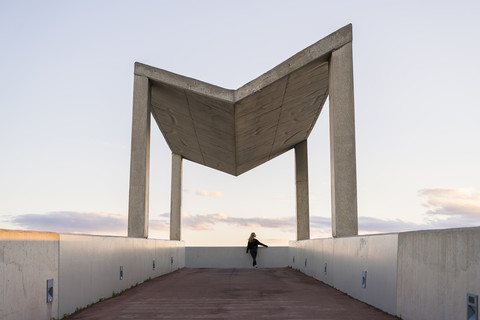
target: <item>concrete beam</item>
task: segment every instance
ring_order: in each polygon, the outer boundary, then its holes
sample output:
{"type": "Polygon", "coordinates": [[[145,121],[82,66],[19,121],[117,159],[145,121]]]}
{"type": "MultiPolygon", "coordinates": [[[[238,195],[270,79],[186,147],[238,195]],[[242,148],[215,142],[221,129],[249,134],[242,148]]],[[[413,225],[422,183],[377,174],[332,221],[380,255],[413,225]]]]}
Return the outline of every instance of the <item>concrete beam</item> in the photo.
{"type": "Polygon", "coordinates": [[[307,140],[305,140],[295,146],[295,158],[296,180],[296,197],[297,235],[297,240],[303,240],[310,239],[309,218],[309,199],[308,176],[308,163],[307,140]]]}
{"type": "Polygon", "coordinates": [[[329,97],[330,119],[330,147],[331,161],[332,233],[333,237],[341,237],[358,235],[357,199],[356,166],[355,135],[354,103],[353,64],[352,45],[350,41],[342,47],[332,52],[329,70],[329,97]]]}
{"type": "Polygon", "coordinates": [[[182,156],[176,154],[172,154],[172,169],[171,192],[171,199],[170,222],[170,240],[181,240],[181,216],[182,194],[182,156]]]}
{"type": "Polygon", "coordinates": [[[130,169],[129,209],[128,220],[128,237],[135,237],[148,238],[149,208],[149,173],[150,151],[150,84],[147,77],[135,75],[134,80],[133,105],[132,128],[131,158],[130,169]]]}

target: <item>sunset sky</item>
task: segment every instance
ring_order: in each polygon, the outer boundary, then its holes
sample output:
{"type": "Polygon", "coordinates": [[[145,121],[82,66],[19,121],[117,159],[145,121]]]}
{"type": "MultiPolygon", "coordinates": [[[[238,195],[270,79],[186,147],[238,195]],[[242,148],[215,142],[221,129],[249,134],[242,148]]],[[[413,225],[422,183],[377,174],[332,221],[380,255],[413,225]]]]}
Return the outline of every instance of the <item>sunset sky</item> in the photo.
{"type": "MultiPolygon", "coordinates": [[[[2,0],[0,8],[0,228],[112,235],[126,235],[127,224],[133,80],[133,68],[136,61],[233,90],[254,79],[305,48],[349,23],[353,26],[359,234],[381,233],[423,229],[480,226],[480,103],[478,97],[480,85],[480,1],[106,1],[24,1],[2,0]]],[[[262,242],[271,245],[286,245],[295,238],[295,200],[294,153],[291,151],[238,177],[236,177],[184,160],[183,177],[182,237],[188,246],[207,245],[243,245],[253,230],[262,242]]],[[[331,236],[328,100],[308,141],[311,231],[312,238],[331,236]]],[[[168,239],[169,234],[170,184],[171,153],[156,125],[152,120],[150,190],[150,238],[168,239]]]]}

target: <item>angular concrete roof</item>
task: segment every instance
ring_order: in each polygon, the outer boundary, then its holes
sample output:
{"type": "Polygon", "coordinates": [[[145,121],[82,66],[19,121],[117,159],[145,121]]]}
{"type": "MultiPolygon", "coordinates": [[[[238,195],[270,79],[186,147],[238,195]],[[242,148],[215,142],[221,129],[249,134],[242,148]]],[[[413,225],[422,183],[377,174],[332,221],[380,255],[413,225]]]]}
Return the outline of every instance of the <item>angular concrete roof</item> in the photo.
{"type": "Polygon", "coordinates": [[[225,89],[214,85],[139,63],[135,63],[135,74],[148,77],[150,81],[150,97],[151,111],[172,152],[194,162],[237,176],[258,166],[295,147],[295,145],[307,139],[314,126],[328,95],[329,85],[329,60],[331,52],[352,41],[352,25],[347,25],[300,52],[274,68],[236,90],[225,89]]]}

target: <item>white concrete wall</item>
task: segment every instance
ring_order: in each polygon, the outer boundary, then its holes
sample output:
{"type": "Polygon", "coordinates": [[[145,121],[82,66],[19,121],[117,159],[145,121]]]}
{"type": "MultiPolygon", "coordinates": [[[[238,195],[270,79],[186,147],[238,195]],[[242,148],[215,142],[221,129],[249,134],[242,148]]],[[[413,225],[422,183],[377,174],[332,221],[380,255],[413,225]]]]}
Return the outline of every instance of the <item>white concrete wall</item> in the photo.
{"type": "Polygon", "coordinates": [[[112,291],[119,292],[145,280],[149,277],[153,278],[176,270],[185,266],[185,247],[183,241],[154,240],[134,238],[95,236],[22,231],[0,230],[0,319],[4,320],[57,319],[102,298],[112,297],[112,291]],[[47,279],[54,279],[54,300],[47,304],[47,279]],[[124,266],[123,280],[119,280],[120,266],[124,266]],[[153,271],[153,259],[157,265],[153,271]]]}
{"type": "Polygon", "coordinates": [[[292,267],[320,280],[358,299],[405,320],[458,320],[466,318],[467,292],[480,297],[480,227],[470,228],[407,232],[396,234],[376,235],[342,238],[295,241],[290,243],[289,263],[292,267]],[[367,287],[362,289],[361,280],[363,270],[367,270],[367,287]],[[323,271],[327,262],[327,273],[323,271]]]}
{"type": "Polygon", "coordinates": [[[58,319],[58,233],[0,230],[0,319],[8,320],[50,319],[54,317],[58,319]],[[48,279],[54,279],[54,300],[47,304],[46,284],[48,279]]]}
{"type": "Polygon", "coordinates": [[[60,255],[59,268],[59,315],[73,313],[77,307],[84,307],[91,303],[96,302],[101,298],[111,297],[113,291],[119,292],[145,280],[149,277],[153,278],[173,271],[185,266],[185,250],[183,242],[163,240],[151,240],[139,238],[111,237],[82,235],[61,234],[59,251],[60,255]],[[120,279],[120,266],[123,266],[123,279],[120,279]],[[153,271],[153,260],[155,260],[156,267],[153,271]]]}
{"type": "MultiPolygon", "coordinates": [[[[424,231],[342,238],[309,240],[291,242],[290,247],[279,247],[259,248],[258,262],[260,267],[281,267],[290,266],[316,278],[352,296],[406,320],[453,320],[466,318],[466,294],[471,293],[480,296],[480,227],[434,231],[424,231]],[[367,287],[362,289],[361,277],[367,270],[367,287]],[[325,262],[328,268],[324,273],[325,262]]],[[[232,268],[251,267],[251,256],[245,252],[245,247],[185,247],[183,242],[134,238],[110,237],[4,230],[0,230],[0,319],[17,320],[61,318],[65,314],[112,295],[112,291],[119,292],[133,285],[183,267],[217,267],[232,268]],[[46,303],[46,283],[47,279],[54,279],[54,301],[46,303]],[[124,279],[119,279],[119,267],[124,266],[124,279]],[[156,270],[152,269],[153,258],[156,262],[156,270]]]]}
{"type": "Polygon", "coordinates": [[[398,273],[398,291],[397,314],[406,320],[424,319],[447,320],[466,319],[467,292],[480,296],[480,228],[456,229],[430,231],[408,232],[399,234],[398,273]]]}
{"type": "MultiPolygon", "coordinates": [[[[252,267],[252,258],[249,253],[246,253],[246,247],[185,247],[186,267],[195,268],[247,268],[252,267]]],[[[258,247],[257,263],[259,268],[263,268],[288,267],[288,247],[258,247]]]]}
{"type": "Polygon", "coordinates": [[[357,237],[350,237],[330,239],[322,239],[298,241],[292,241],[289,253],[289,262],[290,266],[326,283],[351,296],[374,306],[391,314],[396,314],[397,294],[397,262],[398,234],[386,234],[357,237]],[[362,287],[362,271],[367,271],[366,289],[362,287]],[[328,265],[325,273],[325,263],[328,265]]]}

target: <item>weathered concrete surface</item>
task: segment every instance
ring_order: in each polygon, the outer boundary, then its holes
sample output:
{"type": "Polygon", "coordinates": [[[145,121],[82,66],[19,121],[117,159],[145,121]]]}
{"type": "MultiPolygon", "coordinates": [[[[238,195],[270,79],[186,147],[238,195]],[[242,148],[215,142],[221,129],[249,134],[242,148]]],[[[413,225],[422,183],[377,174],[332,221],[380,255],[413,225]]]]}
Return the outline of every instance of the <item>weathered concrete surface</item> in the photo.
{"type": "Polygon", "coordinates": [[[181,240],[181,219],[182,197],[182,164],[183,160],[181,156],[176,154],[172,154],[171,191],[171,199],[170,222],[170,240],[181,240]]]}
{"type": "Polygon", "coordinates": [[[440,230],[426,230],[391,234],[296,241],[290,242],[289,259],[292,267],[316,278],[360,300],[407,320],[465,320],[467,307],[467,293],[480,296],[480,227],[440,230]],[[366,288],[362,287],[362,271],[367,271],[366,288]]]}
{"type": "Polygon", "coordinates": [[[399,234],[398,265],[398,310],[397,314],[406,320],[425,319],[452,320],[466,319],[467,292],[480,296],[480,227],[468,228],[444,230],[407,232],[399,234]]]}
{"type": "Polygon", "coordinates": [[[209,319],[361,319],[377,320],[382,319],[398,319],[350,297],[297,271],[288,268],[276,269],[255,269],[183,269],[143,284],[128,291],[116,298],[101,302],[92,307],[70,317],[69,319],[209,319]]]}
{"type": "Polygon", "coordinates": [[[351,42],[334,51],[330,60],[329,76],[330,80],[329,106],[330,126],[331,180],[332,236],[337,237],[354,236],[358,234],[357,201],[356,165],[354,103],[352,43],[351,42]]]}
{"type": "Polygon", "coordinates": [[[135,75],[134,82],[133,110],[132,123],[132,136],[131,151],[130,174],[129,204],[128,225],[128,233],[129,237],[139,237],[148,238],[149,200],[149,173],[150,151],[150,120],[151,116],[150,107],[150,86],[148,77],[135,75]]]}
{"type": "Polygon", "coordinates": [[[58,318],[59,292],[58,261],[59,235],[55,233],[43,232],[4,230],[0,229],[0,319],[5,320],[30,319],[45,319],[58,318]],[[47,303],[46,283],[48,279],[54,279],[53,301],[47,303]]]}
{"type": "MultiPolygon", "coordinates": [[[[353,297],[394,315],[397,315],[397,260],[398,234],[386,234],[382,235],[376,235],[323,239],[316,239],[301,241],[290,241],[289,262],[292,267],[325,283],[353,297]],[[367,271],[366,288],[362,287],[362,271],[367,271]]],[[[415,318],[419,320],[423,318],[415,318]]]]}
{"type": "Polygon", "coordinates": [[[305,140],[295,146],[295,163],[296,195],[296,202],[297,204],[296,208],[297,228],[297,240],[303,240],[310,239],[310,231],[309,208],[308,163],[307,141],[305,140]]]}
{"type": "Polygon", "coordinates": [[[237,176],[264,163],[293,148],[299,143],[307,139],[314,126],[329,93],[329,59],[333,51],[352,41],[352,25],[347,25],[293,56],[266,73],[236,90],[226,89],[139,63],[135,63],[135,75],[147,77],[151,82],[151,111],[172,152],[194,162],[237,176]]]}
{"type": "Polygon", "coordinates": [[[112,291],[119,292],[150,277],[154,278],[176,270],[185,266],[185,243],[180,241],[154,240],[138,238],[61,234],[49,232],[6,230],[0,229],[0,320],[34,319],[39,320],[61,319],[64,314],[72,312],[102,298],[111,297],[112,291]],[[48,279],[53,279],[53,301],[47,303],[47,283],[48,279]],[[119,277],[120,265],[124,268],[123,279],[119,277]]]}
{"type": "Polygon", "coordinates": [[[59,315],[70,313],[102,298],[111,297],[113,291],[119,292],[145,280],[149,277],[153,278],[176,270],[185,266],[185,250],[184,243],[180,241],[156,240],[126,237],[111,237],[67,234],[61,234],[59,252],[59,315]],[[123,278],[120,278],[120,267],[123,267],[123,278]],[[152,267],[155,260],[155,268],[152,267]]]}

